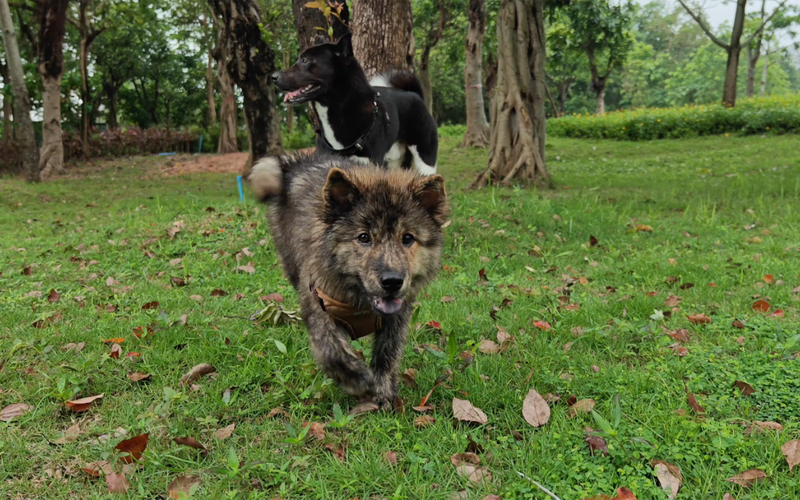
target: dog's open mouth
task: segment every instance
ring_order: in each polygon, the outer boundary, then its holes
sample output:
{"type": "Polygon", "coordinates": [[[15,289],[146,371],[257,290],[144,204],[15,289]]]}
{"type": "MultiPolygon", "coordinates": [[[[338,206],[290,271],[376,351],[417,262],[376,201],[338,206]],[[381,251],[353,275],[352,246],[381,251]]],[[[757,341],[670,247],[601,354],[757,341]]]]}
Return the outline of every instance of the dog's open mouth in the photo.
{"type": "Polygon", "coordinates": [[[293,104],[297,104],[302,103],[308,101],[314,92],[320,88],[320,84],[313,84],[313,83],[301,88],[290,92],[287,92],[284,97],[284,103],[293,104]]]}
{"type": "Polygon", "coordinates": [[[374,297],[372,300],[372,304],[374,309],[382,314],[389,315],[399,312],[403,304],[403,299],[395,297],[374,297]]]}

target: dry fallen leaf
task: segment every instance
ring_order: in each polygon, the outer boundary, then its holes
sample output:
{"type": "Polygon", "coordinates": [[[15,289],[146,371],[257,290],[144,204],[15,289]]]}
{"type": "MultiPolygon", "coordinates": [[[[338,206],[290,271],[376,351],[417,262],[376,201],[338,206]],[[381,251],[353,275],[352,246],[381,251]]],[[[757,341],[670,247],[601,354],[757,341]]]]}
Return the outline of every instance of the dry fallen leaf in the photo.
{"type": "Polygon", "coordinates": [[[48,302],[53,303],[55,303],[59,301],[61,296],[60,295],[55,289],[51,289],[48,296],[48,302]]]}
{"type": "Polygon", "coordinates": [[[479,349],[482,353],[487,354],[494,354],[500,352],[500,346],[492,340],[483,339],[479,345],[479,349]]]}
{"type": "Polygon", "coordinates": [[[539,427],[545,424],[549,421],[551,413],[547,403],[535,389],[530,389],[525,398],[522,411],[524,419],[532,426],[539,427]]]}
{"type": "Polygon", "coordinates": [[[617,488],[617,495],[610,500],[637,500],[633,493],[630,489],[623,487],[617,488]]]}
{"type": "Polygon", "coordinates": [[[22,416],[33,408],[32,406],[25,403],[16,403],[5,406],[0,412],[0,420],[7,422],[11,420],[16,417],[22,416]]]}
{"type": "Polygon", "coordinates": [[[488,423],[488,417],[481,409],[472,405],[472,403],[466,400],[462,400],[454,397],[452,403],[453,415],[456,420],[467,422],[473,422],[481,425],[488,423]]]}
{"type": "Polygon", "coordinates": [[[643,224],[640,224],[635,226],[635,230],[638,232],[648,232],[652,233],[653,232],[653,228],[651,226],[643,224]]]}
{"type": "Polygon", "coordinates": [[[669,499],[674,500],[677,496],[683,480],[680,469],[676,465],[660,460],[652,460],[651,463],[652,464],[660,485],[665,492],[666,492],[669,499]]]}
{"type": "Polygon", "coordinates": [[[203,363],[195,366],[181,378],[181,385],[183,386],[191,384],[202,376],[215,372],[216,368],[212,365],[207,363],[203,363]]]}
{"type": "Polygon", "coordinates": [[[737,319],[732,322],[732,326],[738,329],[744,329],[745,327],[745,326],[742,322],[737,319]]]}
{"type": "Polygon", "coordinates": [[[770,430],[783,431],[783,426],[777,422],[767,421],[766,422],[760,421],[755,421],[743,432],[747,435],[755,435],[770,430]]]}
{"type": "Polygon", "coordinates": [[[468,452],[466,453],[458,453],[451,456],[450,459],[451,463],[456,467],[458,467],[466,463],[466,464],[479,465],[481,461],[479,456],[476,453],[468,452]]]}
{"type": "Polygon", "coordinates": [[[119,359],[122,353],[122,349],[120,345],[115,342],[111,344],[111,345],[109,353],[109,357],[113,359],[119,359]]]}
{"type": "Polygon", "coordinates": [[[199,476],[180,476],[173,480],[168,487],[168,492],[171,499],[177,499],[181,497],[180,493],[185,493],[186,495],[190,495],[193,486],[199,485],[203,482],[199,476]]]}
{"type": "Polygon", "coordinates": [[[756,311],[764,313],[768,312],[770,308],[770,304],[767,301],[763,300],[758,300],[752,304],[752,309],[756,311]]]}
{"type": "Polygon", "coordinates": [[[215,435],[218,439],[222,440],[226,439],[231,436],[233,431],[235,430],[236,424],[234,423],[226,427],[219,429],[215,431],[215,435]]]}
{"type": "Polygon", "coordinates": [[[591,399],[584,399],[574,403],[574,404],[570,406],[569,413],[569,417],[575,417],[581,412],[587,413],[591,412],[595,405],[595,401],[591,399]]]}
{"type": "Polygon", "coordinates": [[[416,388],[416,380],[417,370],[413,368],[407,368],[400,376],[401,380],[409,387],[413,389],[416,388]]]}
{"type": "Polygon", "coordinates": [[[704,314],[700,313],[696,314],[687,316],[687,318],[691,323],[696,324],[707,324],[711,323],[711,318],[704,314]]]}
{"type": "Polygon", "coordinates": [[[111,465],[108,461],[103,460],[96,462],[88,463],[80,469],[87,474],[93,477],[100,477],[102,473],[107,475],[112,473],[111,465]]]}
{"type": "Polygon", "coordinates": [[[687,400],[689,405],[695,413],[700,414],[705,413],[705,409],[700,405],[695,396],[695,395],[688,391],[688,388],[686,391],[687,396],[687,400]]]}
{"type": "Polygon", "coordinates": [[[367,401],[358,404],[350,410],[349,415],[358,415],[377,411],[381,408],[378,404],[371,401],[367,401]]]}
{"type": "Polygon", "coordinates": [[[308,434],[314,437],[319,441],[324,441],[326,434],[324,429],[325,429],[326,424],[316,422],[312,423],[305,422],[303,425],[304,428],[310,426],[308,434]]]}
{"type": "Polygon", "coordinates": [[[79,436],[81,431],[79,422],[67,428],[63,435],[54,441],[55,444],[59,444],[61,445],[69,443],[75,440],[79,436]]]}
{"type": "Polygon", "coordinates": [[[152,301],[146,303],[141,306],[141,310],[151,310],[156,309],[160,306],[158,301],[152,301]]]}
{"type": "Polygon", "coordinates": [[[450,303],[455,301],[455,298],[452,296],[444,296],[440,298],[441,303],[450,303]]]}
{"type": "Polygon", "coordinates": [[[184,278],[180,277],[171,276],[170,278],[171,284],[175,287],[182,287],[187,285],[187,284],[184,278]]]}
{"type": "MultiPolygon", "coordinates": [[[[594,455],[597,453],[607,456],[609,452],[606,441],[602,436],[589,435],[585,437],[584,441],[588,446],[591,454],[594,455]]],[[[593,430],[587,428],[588,432],[593,432],[593,430]]]]}
{"type": "Polygon", "coordinates": [[[414,421],[414,427],[419,428],[425,427],[431,425],[435,422],[435,418],[427,415],[422,415],[415,418],[414,421]]]}
{"type": "Polygon", "coordinates": [[[795,439],[786,443],[782,445],[781,450],[786,459],[789,466],[791,472],[796,465],[800,465],[800,440],[795,439]]]}
{"type": "Polygon", "coordinates": [[[254,274],[256,271],[255,267],[251,264],[247,264],[249,265],[245,265],[237,267],[237,270],[248,273],[249,274],[254,274]]]}
{"type": "Polygon", "coordinates": [[[726,481],[731,482],[743,487],[748,487],[766,478],[766,474],[762,471],[758,469],[751,469],[746,471],[727,479],[726,481]]]}
{"type": "Polygon", "coordinates": [[[735,499],[731,494],[727,493],[723,496],[723,499],[721,500],[735,500],[735,499]]]}
{"type": "Polygon", "coordinates": [[[120,457],[119,461],[126,464],[131,463],[140,459],[149,442],[149,433],[145,433],[120,442],[113,448],[123,453],[127,453],[128,455],[120,457]]]}
{"type": "Polygon", "coordinates": [[[187,437],[177,437],[172,440],[177,444],[186,446],[201,450],[205,453],[207,450],[204,445],[203,445],[193,437],[187,437]]]}
{"type": "Polygon", "coordinates": [[[65,352],[70,350],[74,350],[75,352],[79,352],[83,350],[85,347],[85,342],[82,342],[78,343],[69,343],[61,347],[61,351],[65,352]]]}
{"type": "Polygon", "coordinates": [[[682,300],[682,298],[678,296],[674,295],[671,295],[664,301],[665,307],[676,307],[679,305],[682,300]]]}
{"type": "Polygon", "coordinates": [[[546,331],[551,329],[551,327],[550,323],[543,321],[534,321],[533,324],[535,327],[546,331]]]}
{"type": "Polygon", "coordinates": [[[112,493],[127,493],[130,485],[129,481],[126,478],[124,473],[110,473],[106,475],[107,492],[112,493]]]}
{"type": "Polygon", "coordinates": [[[383,454],[383,458],[390,464],[393,465],[397,465],[398,461],[397,457],[397,453],[393,451],[388,451],[383,454]]]}
{"type": "Polygon", "coordinates": [[[467,464],[463,464],[456,467],[456,471],[459,475],[467,477],[472,483],[479,483],[485,481],[491,481],[492,477],[487,468],[479,468],[473,465],[467,464]]]}
{"type": "Polygon", "coordinates": [[[104,393],[102,394],[78,399],[78,400],[67,401],[66,404],[67,407],[76,412],[82,412],[87,410],[90,408],[94,401],[98,400],[104,397],[104,393]]]}
{"type": "Polygon", "coordinates": [[[225,291],[221,289],[214,289],[210,294],[211,297],[223,297],[228,295],[229,294],[225,291]]]}
{"type": "Polygon", "coordinates": [[[733,385],[740,391],[743,396],[749,396],[757,392],[751,385],[745,382],[737,380],[733,385]]]}

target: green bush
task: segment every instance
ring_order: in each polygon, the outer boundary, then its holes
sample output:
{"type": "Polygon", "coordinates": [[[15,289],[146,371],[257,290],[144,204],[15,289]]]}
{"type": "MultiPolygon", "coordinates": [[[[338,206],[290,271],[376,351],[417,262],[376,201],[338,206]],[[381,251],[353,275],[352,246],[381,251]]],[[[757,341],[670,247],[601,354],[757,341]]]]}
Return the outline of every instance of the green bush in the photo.
{"type": "Polygon", "coordinates": [[[438,129],[440,137],[454,137],[459,138],[463,137],[466,131],[466,124],[447,124],[443,125],[438,129]]]}
{"type": "Polygon", "coordinates": [[[602,117],[594,115],[576,115],[547,120],[547,131],[549,135],[559,137],[626,140],[644,140],[691,137],[733,133],[748,135],[752,134],[800,132],[800,94],[740,99],[732,109],[721,104],[695,105],[674,108],[625,110],[609,113],[602,117]]]}

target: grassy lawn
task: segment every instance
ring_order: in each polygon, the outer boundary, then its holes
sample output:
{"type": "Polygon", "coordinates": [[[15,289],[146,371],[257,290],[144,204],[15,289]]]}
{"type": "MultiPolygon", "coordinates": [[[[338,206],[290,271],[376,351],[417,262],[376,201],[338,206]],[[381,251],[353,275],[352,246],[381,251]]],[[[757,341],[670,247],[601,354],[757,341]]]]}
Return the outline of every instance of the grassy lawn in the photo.
{"type": "MultiPolygon", "coordinates": [[[[203,481],[193,498],[447,499],[463,489],[467,498],[549,498],[516,471],[538,481],[564,500],[579,500],[629,487],[639,499],[666,499],[649,461],[662,460],[679,466],[684,479],[679,499],[783,499],[800,498],[800,467],[791,472],[780,446],[800,436],[800,293],[800,168],[797,136],[749,136],[634,143],[550,139],[548,161],[559,188],[548,192],[509,189],[467,190],[487,152],[455,149],[458,139],[444,139],[440,159],[454,211],[443,254],[444,271],[421,299],[414,323],[440,322],[441,332],[423,325],[412,331],[402,367],[416,370],[415,387],[400,385],[406,412],[333,418],[337,403],[344,414],[356,404],[315,371],[303,326],[251,323],[249,316],[265,306],[259,296],[280,292],[288,309],[296,308],[296,297],[277,264],[260,204],[240,203],[231,175],[160,176],[158,158],[135,158],[83,167],[77,177],[32,187],[17,180],[0,179],[0,407],[27,402],[31,411],[0,425],[0,498],[108,498],[105,481],[80,470],[90,463],[115,460],[114,446],[122,439],[149,432],[149,444],[138,466],[127,469],[130,498],[167,498],[168,485],[178,476],[199,475],[203,481]],[[570,409],[569,401],[592,399],[596,412],[611,422],[616,394],[623,417],[606,438],[609,454],[593,456],[584,440],[586,427],[600,428],[592,414],[570,409]],[[466,450],[472,439],[492,480],[476,483],[458,474],[449,457],[466,450]],[[530,389],[552,396],[550,421],[535,429],[522,418],[523,400],[530,389]],[[470,426],[453,423],[452,397],[467,399],[488,415],[488,425],[470,426]],[[515,337],[506,350],[490,355],[479,350],[482,339],[496,340],[500,328],[515,337]],[[417,428],[415,406],[440,379],[430,399],[432,424],[417,428]],[[767,478],[746,489],[725,480],[748,469],[761,469],[767,478]],[[217,371],[183,387],[180,377],[198,363],[212,363],[217,371]],[[79,414],[65,407],[65,401],[103,393],[104,397],[79,414]],[[780,422],[783,431],[745,432],[752,421],[780,422]],[[318,437],[297,435],[305,422],[329,424],[318,437]],[[195,437],[208,452],[173,443],[173,437],[195,437]],[[103,339],[123,338],[119,360],[103,339]],[[707,314],[710,324],[693,324],[687,315],[707,314]],[[745,397],[734,385],[739,380],[757,391],[745,397]],[[757,298],[771,304],[767,314],[752,309],[757,298]],[[686,391],[694,394],[705,413],[690,408],[686,391]],[[132,383],[129,372],[149,374],[151,379],[132,383]],[[82,351],[62,349],[67,343],[86,343],[82,351]],[[76,423],[81,432],[56,443],[76,423]],[[396,466],[384,458],[389,450],[397,453],[396,466]],[[228,438],[215,431],[236,424],[228,438]],[[251,261],[255,273],[237,271],[251,261]],[[49,302],[52,289],[61,299],[49,302]],[[171,239],[166,230],[181,228],[171,239]]],[[[370,342],[359,344],[368,357],[370,342]]]]}

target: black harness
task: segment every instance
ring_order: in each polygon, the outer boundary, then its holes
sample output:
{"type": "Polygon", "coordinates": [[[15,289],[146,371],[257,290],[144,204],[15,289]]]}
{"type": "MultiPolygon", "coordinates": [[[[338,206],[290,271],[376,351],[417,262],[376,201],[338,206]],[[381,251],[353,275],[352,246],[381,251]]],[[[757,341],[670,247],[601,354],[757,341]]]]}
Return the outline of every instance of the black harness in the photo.
{"type": "Polygon", "coordinates": [[[372,154],[372,150],[368,138],[374,127],[377,120],[377,116],[379,112],[377,101],[380,97],[380,93],[376,93],[375,98],[373,103],[374,107],[372,115],[372,120],[368,129],[354,142],[348,146],[342,149],[337,149],[332,146],[325,137],[324,130],[317,130],[325,146],[329,149],[344,156],[353,156],[371,158],[372,154]]]}

